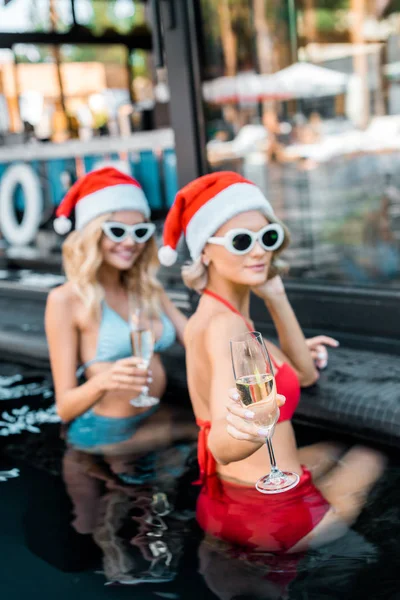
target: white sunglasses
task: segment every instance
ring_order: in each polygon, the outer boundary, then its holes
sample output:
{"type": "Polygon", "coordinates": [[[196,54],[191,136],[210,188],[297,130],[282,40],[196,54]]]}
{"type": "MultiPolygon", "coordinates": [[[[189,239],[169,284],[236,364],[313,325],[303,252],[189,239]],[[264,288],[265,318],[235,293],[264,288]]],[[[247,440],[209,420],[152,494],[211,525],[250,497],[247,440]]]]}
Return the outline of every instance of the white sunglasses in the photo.
{"type": "Polygon", "coordinates": [[[102,224],[102,229],[105,235],[112,241],[116,243],[119,243],[123,241],[130,235],[136,243],[146,243],[154,233],[157,227],[152,223],[141,223],[133,225],[129,225],[118,222],[106,222],[102,224]]]}
{"type": "Polygon", "coordinates": [[[283,227],[280,224],[274,223],[266,226],[259,231],[255,232],[245,229],[239,228],[230,230],[223,237],[212,237],[208,239],[208,243],[224,246],[231,253],[237,255],[242,255],[251,251],[257,240],[263,250],[271,252],[276,250],[282,245],[285,236],[283,227]]]}

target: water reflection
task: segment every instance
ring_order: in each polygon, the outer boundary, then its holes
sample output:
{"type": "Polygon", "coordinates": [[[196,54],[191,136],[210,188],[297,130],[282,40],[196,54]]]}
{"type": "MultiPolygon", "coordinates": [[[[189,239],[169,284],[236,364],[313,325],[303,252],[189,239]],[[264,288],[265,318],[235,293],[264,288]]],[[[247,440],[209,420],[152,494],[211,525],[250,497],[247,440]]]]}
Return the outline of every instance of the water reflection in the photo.
{"type": "Polygon", "coordinates": [[[104,576],[109,584],[114,583],[130,585],[142,583],[161,583],[173,580],[183,551],[186,523],[191,514],[177,508],[180,479],[188,469],[189,459],[193,444],[182,443],[164,449],[162,453],[149,452],[141,454],[118,456],[94,456],[69,448],[63,457],[63,478],[73,505],[73,528],[80,534],[90,534],[102,551],[104,576]]]}
{"type": "MultiPolygon", "coordinates": [[[[386,474],[370,496],[367,505],[352,529],[339,540],[308,552],[290,556],[243,548],[201,530],[196,522],[196,506],[200,487],[191,485],[198,476],[196,445],[190,425],[180,410],[170,409],[170,420],[176,427],[159,435],[158,450],[152,444],[132,447],[130,452],[118,455],[92,455],[63,446],[57,423],[41,423],[40,432],[26,431],[1,438],[6,461],[1,470],[19,469],[19,475],[1,483],[2,491],[14,485],[22,486],[17,501],[26,506],[23,541],[33,555],[38,556],[61,572],[101,572],[94,581],[100,592],[103,585],[146,585],[152,595],[163,598],[187,598],[188,582],[194,598],[231,600],[288,598],[292,600],[360,600],[367,597],[394,600],[398,591],[400,515],[398,458],[395,453],[386,474]]],[[[47,380],[47,374],[30,371],[32,382],[19,366],[1,366],[0,390],[47,380]]],[[[27,405],[31,409],[47,408],[52,401],[30,387],[30,395],[20,387],[21,397],[1,400],[8,412],[15,406],[27,405]]],[[[19,558],[18,570],[29,569],[29,556],[19,558]]],[[[308,428],[301,433],[310,443],[317,435],[308,428]]],[[[79,580],[79,589],[85,590],[83,580],[79,580]]]]}
{"type": "Polygon", "coordinates": [[[222,600],[236,600],[248,598],[259,599],[292,598],[346,598],[347,591],[366,569],[378,564],[378,549],[362,535],[354,531],[349,531],[345,537],[317,550],[293,555],[278,555],[266,552],[246,550],[238,547],[211,536],[206,536],[199,546],[199,570],[211,590],[222,600]],[[334,590],[333,595],[324,595],[334,590]]]}
{"type": "Polygon", "coordinates": [[[210,591],[222,600],[296,598],[319,589],[323,599],[327,590],[335,589],[334,595],[328,598],[345,598],[348,586],[355,586],[356,579],[378,562],[380,552],[368,528],[361,533],[351,530],[342,538],[317,549],[293,555],[279,554],[242,547],[194,528],[194,523],[197,489],[189,484],[195,477],[193,443],[182,443],[165,448],[162,453],[150,452],[117,460],[113,457],[91,455],[69,448],[65,453],[63,460],[63,478],[73,506],[72,528],[82,536],[90,536],[101,551],[102,571],[107,585],[166,584],[189,576],[183,560],[189,546],[194,546],[197,555],[198,571],[210,591]]]}
{"type": "Polygon", "coordinates": [[[278,556],[266,553],[246,551],[210,536],[206,536],[199,548],[199,570],[210,589],[222,600],[236,600],[249,598],[260,599],[275,599],[287,597],[288,586],[298,573],[297,566],[301,558],[278,556]]]}
{"type": "Polygon", "coordinates": [[[73,506],[73,518],[71,524],[77,533],[84,535],[90,534],[102,552],[103,572],[108,584],[135,585],[141,583],[163,583],[174,579],[182,553],[187,520],[190,514],[177,508],[183,497],[178,498],[181,482],[189,468],[191,455],[195,452],[197,431],[190,414],[177,408],[161,407],[153,421],[150,417],[129,441],[122,444],[109,445],[105,450],[89,453],[68,446],[63,458],[62,472],[67,491],[73,506]]]}

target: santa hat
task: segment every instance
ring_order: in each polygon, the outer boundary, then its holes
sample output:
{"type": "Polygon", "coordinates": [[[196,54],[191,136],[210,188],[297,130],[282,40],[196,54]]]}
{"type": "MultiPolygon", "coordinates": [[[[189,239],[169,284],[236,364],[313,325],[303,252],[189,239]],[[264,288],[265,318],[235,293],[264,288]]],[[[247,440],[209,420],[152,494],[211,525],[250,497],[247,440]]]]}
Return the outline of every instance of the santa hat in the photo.
{"type": "Polygon", "coordinates": [[[234,172],[223,171],[206,175],[198,178],[187,185],[179,191],[165,221],[164,232],[164,245],[159,251],[159,261],[166,266],[171,266],[176,262],[177,256],[176,249],[182,233],[184,233],[192,260],[198,259],[209,238],[228,220],[241,213],[254,210],[262,212],[270,222],[280,222],[274,213],[272,207],[262,192],[255,184],[234,172]]]}
{"type": "Polygon", "coordinates": [[[71,230],[72,224],[69,218],[75,208],[75,223],[76,229],[80,230],[92,220],[105,213],[127,210],[135,210],[141,212],[147,219],[150,215],[150,208],[144,193],[139,183],[132,177],[112,167],[105,167],[86,174],[74,183],[58,207],[53,225],[56,232],[63,236],[71,230]]]}

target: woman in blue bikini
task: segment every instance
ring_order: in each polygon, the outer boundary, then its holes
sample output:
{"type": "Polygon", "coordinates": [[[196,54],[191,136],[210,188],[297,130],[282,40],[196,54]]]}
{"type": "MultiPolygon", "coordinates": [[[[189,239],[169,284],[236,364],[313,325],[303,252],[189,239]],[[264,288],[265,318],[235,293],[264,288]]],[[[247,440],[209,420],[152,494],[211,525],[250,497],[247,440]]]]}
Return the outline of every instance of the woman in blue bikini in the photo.
{"type": "Polygon", "coordinates": [[[107,167],[87,174],[74,184],[58,208],[55,226],[57,233],[66,233],[72,227],[68,217],[75,211],[75,230],[68,237],[63,246],[63,259],[67,282],[50,293],[47,301],[45,323],[55,390],[57,411],[66,427],[67,442],[76,449],[92,453],[105,453],[140,435],[139,426],[155,412],[157,406],[136,407],[131,403],[145,392],[159,399],[166,389],[166,375],[159,355],[177,339],[182,342],[186,318],[172,303],[156,278],[158,264],[156,243],[153,236],[156,227],[149,221],[150,210],[143,191],[137,181],[113,168],[107,167]],[[144,368],[142,359],[132,356],[130,329],[130,308],[140,306],[149,317],[155,340],[154,354],[148,369],[144,368]]]}

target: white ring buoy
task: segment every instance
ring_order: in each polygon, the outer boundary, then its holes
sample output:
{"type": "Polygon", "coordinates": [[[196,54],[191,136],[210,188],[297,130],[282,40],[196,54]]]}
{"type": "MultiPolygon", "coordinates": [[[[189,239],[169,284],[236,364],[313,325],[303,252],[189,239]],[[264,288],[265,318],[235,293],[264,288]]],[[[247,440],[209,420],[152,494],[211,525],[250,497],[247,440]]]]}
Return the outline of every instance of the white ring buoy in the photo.
{"type": "Polygon", "coordinates": [[[3,236],[11,245],[23,246],[30,244],[35,238],[40,225],[43,211],[43,197],[39,178],[31,166],[24,164],[13,164],[5,172],[0,182],[0,225],[3,236]],[[25,200],[24,212],[22,222],[18,223],[15,212],[14,203],[14,196],[16,188],[18,184],[22,186],[25,200]]]}

